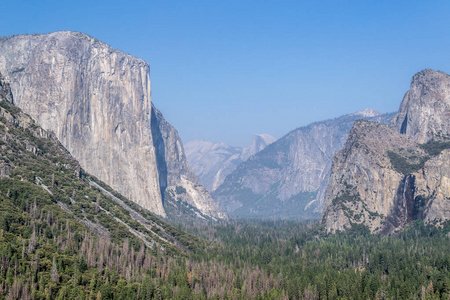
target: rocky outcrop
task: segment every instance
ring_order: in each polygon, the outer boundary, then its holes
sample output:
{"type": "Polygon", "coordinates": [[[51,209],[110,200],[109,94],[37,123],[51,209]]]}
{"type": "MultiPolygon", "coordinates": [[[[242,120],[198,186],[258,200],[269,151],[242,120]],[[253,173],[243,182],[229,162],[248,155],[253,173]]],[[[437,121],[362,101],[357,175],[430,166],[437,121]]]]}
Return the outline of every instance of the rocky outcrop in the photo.
{"type": "MultiPolygon", "coordinates": [[[[356,121],[350,133],[344,149],[335,154],[329,183],[325,194],[323,216],[322,220],[328,231],[334,232],[351,228],[353,224],[366,224],[372,232],[379,232],[385,229],[390,216],[397,218],[390,223],[396,223],[391,227],[396,228],[405,224],[403,216],[396,209],[398,208],[394,200],[399,192],[399,187],[405,176],[401,171],[400,162],[394,162],[390,159],[404,160],[405,167],[419,165],[426,154],[418,145],[407,137],[393,131],[385,125],[378,124],[365,121],[356,121]]],[[[404,189],[400,190],[400,196],[403,196],[404,189]]],[[[397,199],[401,202],[405,199],[397,199]]]]}
{"type": "Polygon", "coordinates": [[[19,36],[0,40],[0,70],[10,82],[15,104],[29,114],[46,130],[52,131],[61,142],[80,163],[86,171],[96,176],[138,204],[161,216],[165,216],[162,195],[162,191],[170,184],[185,177],[194,180],[184,160],[182,145],[177,135],[173,135],[173,128],[160,120],[155,120],[150,95],[149,65],[141,60],[114,49],[103,43],[84,34],[72,32],[57,32],[52,34],[19,36]],[[164,153],[170,153],[177,157],[176,161],[167,158],[164,153]],[[151,128],[161,127],[159,137],[151,128]],[[161,157],[165,159],[167,175],[161,162],[161,157]],[[162,136],[163,142],[154,140],[162,136]],[[181,167],[178,171],[174,171],[177,166],[181,167]],[[170,137],[164,141],[164,136],[170,137]]]}
{"type": "MultiPolygon", "coordinates": [[[[415,202],[418,207],[423,208],[423,214],[419,216],[424,219],[425,223],[430,223],[439,226],[450,219],[450,149],[442,150],[440,154],[426,162],[423,168],[414,174],[413,175],[415,179],[415,187],[414,192],[416,196],[415,202]]],[[[450,143],[448,143],[448,148],[450,147],[450,143]]]]}
{"type": "Polygon", "coordinates": [[[348,229],[358,224],[365,226],[373,233],[391,234],[403,229],[411,220],[422,219],[427,224],[441,225],[450,219],[450,144],[447,111],[450,90],[447,90],[449,76],[440,72],[425,70],[415,75],[412,81],[411,88],[404,98],[397,115],[391,124],[392,129],[386,126],[363,121],[355,122],[344,149],[335,154],[329,182],[325,195],[322,222],[329,233],[348,229]]]}
{"type": "Polygon", "coordinates": [[[234,171],[238,165],[245,161],[250,157],[254,155],[276,140],[275,138],[267,134],[256,134],[249,145],[243,148],[235,147],[230,146],[224,143],[216,143],[208,141],[198,140],[190,142],[185,145],[186,153],[189,163],[200,182],[204,186],[210,191],[217,189],[223,182],[227,175],[234,171]]]}
{"type": "Polygon", "coordinates": [[[2,99],[10,103],[13,103],[12,93],[11,92],[9,83],[5,80],[2,74],[0,72],[0,99],[2,99]]]}
{"type": "Polygon", "coordinates": [[[398,132],[409,136],[418,143],[425,143],[434,138],[437,138],[441,136],[448,137],[450,132],[450,76],[446,73],[427,69],[420,72],[415,75],[412,80],[410,89],[405,95],[401,104],[397,115],[392,121],[392,128],[398,132]]]}
{"type": "Polygon", "coordinates": [[[220,208],[231,215],[257,217],[308,218],[320,216],[324,192],[330,171],[333,154],[343,147],[349,131],[354,121],[363,118],[386,123],[391,121],[393,114],[384,115],[370,109],[331,120],[319,122],[294,130],[270,145],[243,163],[225,179],[224,183],[213,193],[213,197],[219,204],[220,208]]]}

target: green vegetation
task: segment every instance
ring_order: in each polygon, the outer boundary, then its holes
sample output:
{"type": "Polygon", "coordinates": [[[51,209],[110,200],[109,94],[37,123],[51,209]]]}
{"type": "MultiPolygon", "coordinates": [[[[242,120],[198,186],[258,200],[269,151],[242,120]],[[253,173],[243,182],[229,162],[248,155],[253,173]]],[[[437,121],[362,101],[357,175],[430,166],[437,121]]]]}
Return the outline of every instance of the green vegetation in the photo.
{"type": "MultiPolygon", "coordinates": [[[[197,222],[186,225],[185,231],[170,225],[116,192],[102,182],[83,171],[79,165],[55,139],[46,139],[38,127],[31,122],[21,125],[13,118],[22,112],[0,101],[0,224],[0,299],[268,299],[448,299],[450,295],[450,258],[449,225],[441,229],[426,227],[420,222],[411,223],[400,235],[387,237],[370,235],[363,227],[355,226],[351,231],[334,235],[325,235],[319,224],[282,221],[253,222],[249,221],[197,222]]],[[[305,203],[315,197],[315,193],[296,195],[305,203]]],[[[179,188],[176,193],[184,194],[179,188]]]]}
{"type": "Polygon", "coordinates": [[[2,107],[6,109],[9,113],[14,116],[15,115],[22,111],[17,107],[13,105],[6,101],[0,101],[0,107],[2,107]]]}
{"type": "Polygon", "coordinates": [[[186,282],[172,280],[168,286],[169,276],[175,276],[173,272],[186,274],[184,260],[190,253],[208,250],[208,245],[198,238],[177,229],[115,192],[111,188],[83,171],[78,164],[51,134],[45,133],[17,108],[3,101],[0,104],[0,175],[0,218],[0,298],[23,299],[112,299],[127,299],[159,297],[185,299],[183,291],[188,288],[186,282]],[[95,182],[102,188],[96,188],[91,182],[95,182]],[[115,194],[116,198],[107,193],[115,194]]]}
{"type": "Polygon", "coordinates": [[[416,172],[423,167],[426,161],[430,158],[429,156],[421,157],[416,156],[406,157],[392,151],[388,151],[387,153],[394,170],[404,175],[412,174],[412,173],[416,172]]]}
{"type": "Polygon", "coordinates": [[[393,167],[397,172],[407,175],[416,172],[424,166],[424,165],[431,157],[439,155],[444,149],[450,149],[450,142],[447,138],[447,140],[432,140],[424,144],[418,145],[428,154],[421,157],[413,155],[406,156],[392,151],[388,151],[387,153],[393,167]]]}
{"type": "Polygon", "coordinates": [[[333,206],[340,204],[346,203],[348,202],[355,203],[359,201],[361,201],[360,197],[357,193],[357,195],[351,195],[348,191],[343,193],[341,193],[343,194],[333,199],[332,202],[333,206]]]}
{"type": "MultiPolygon", "coordinates": [[[[182,197],[186,194],[186,190],[182,186],[177,186],[175,191],[171,190],[166,190],[164,194],[164,208],[166,212],[168,219],[172,220],[173,223],[177,224],[190,223],[200,219],[207,220],[213,220],[210,216],[204,214],[197,208],[185,201],[181,201],[180,196],[182,197]]],[[[190,240],[195,243],[196,241],[190,240]]]]}
{"type": "Polygon", "coordinates": [[[450,250],[449,225],[444,230],[425,226],[418,220],[396,236],[387,236],[372,235],[361,227],[355,226],[353,230],[333,235],[324,235],[318,225],[314,223],[305,224],[287,221],[269,222],[230,221],[220,223],[214,226],[206,225],[192,225],[187,230],[223,246],[216,252],[209,252],[206,257],[202,256],[197,259],[222,261],[231,268],[236,275],[233,289],[248,298],[265,299],[257,291],[249,292],[248,287],[257,286],[260,291],[270,289],[277,292],[272,298],[287,299],[448,299],[450,295],[450,250]],[[239,270],[255,265],[260,272],[254,271],[250,277],[237,277],[239,270]]]}
{"type": "Polygon", "coordinates": [[[434,156],[438,155],[445,149],[450,149],[450,141],[448,140],[444,141],[440,140],[432,140],[424,144],[422,144],[419,146],[429,154],[427,155],[434,156]]]}
{"type": "Polygon", "coordinates": [[[186,189],[184,187],[180,186],[176,186],[176,193],[179,194],[184,194],[186,193],[186,189]]]}

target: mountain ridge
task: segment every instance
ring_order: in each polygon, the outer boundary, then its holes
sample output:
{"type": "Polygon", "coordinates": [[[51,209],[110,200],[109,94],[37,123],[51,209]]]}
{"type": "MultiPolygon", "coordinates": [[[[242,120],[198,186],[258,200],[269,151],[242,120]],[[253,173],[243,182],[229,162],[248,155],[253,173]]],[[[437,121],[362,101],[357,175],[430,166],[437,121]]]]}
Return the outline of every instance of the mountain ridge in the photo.
{"type": "Polygon", "coordinates": [[[267,134],[255,134],[252,138],[251,143],[244,147],[234,147],[222,142],[213,142],[201,140],[195,140],[190,142],[185,145],[187,158],[192,168],[202,184],[211,192],[215,190],[222,183],[226,176],[236,169],[237,166],[250,157],[263,149],[268,145],[275,141],[275,138],[267,134]]]}
{"type": "MultiPolygon", "coordinates": [[[[213,194],[213,198],[218,202],[221,209],[233,216],[250,217],[319,218],[323,196],[331,166],[332,155],[344,145],[346,137],[354,121],[363,117],[359,114],[349,114],[337,118],[315,122],[291,131],[239,166],[236,170],[226,177],[224,182],[213,194]]],[[[373,119],[386,123],[391,121],[393,114],[377,115],[373,119]]]]}

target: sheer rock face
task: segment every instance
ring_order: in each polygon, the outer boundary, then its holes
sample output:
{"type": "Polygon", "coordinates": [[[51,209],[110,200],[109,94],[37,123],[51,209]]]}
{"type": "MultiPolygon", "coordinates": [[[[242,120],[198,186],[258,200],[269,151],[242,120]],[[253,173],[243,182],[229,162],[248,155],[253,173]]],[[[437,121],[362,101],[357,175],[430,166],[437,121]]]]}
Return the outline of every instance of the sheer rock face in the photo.
{"type": "Polygon", "coordinates": [[[183,149],[175,130],[161,118],[153,121],[150,91],[149,64],[141,60],[114,49],[103,43],[84,34],[72,32],[58,32],[45,35],[19,36],[0,40],[0,70],[10,83],[15,104],[21,108],[46,130],[53,131],[61,142],[80,163],[83,168],[138,204],[161,216],[165,216],[162,195],[162,190],[167,187],[167,183],[172,183],[183,174],[189,179],[193,179],[184,159],[183,149]],[[160,127],[162,135],[168,136],[167,143],[155,143],[156,133],[151,130],[160,127]],[[165,159],[169,173],[164,173],[160,157],[165,159]],[[174,171],[177,165],[183,165],[179,171],[174,171]],[[167,153],[173,155],[170,159],[164,155],[167,153]]]}
{"type": "Polygon", "coordinates": [[[226,216],[221,212],[209,193],[203,186],[199,185],[196,177],[189,167],[180,137],[174,127],[169,124],[163,117],[161,113],[152,105],[152,130],[157,156],[157,164],[159,172],[160,185],[162,192],[168,191],[167,195],[172,195],[173,198],[185,202],[199,210],[201,214],[211,217],[215,219],[222,218],[226,216]],[[179,194],[180,186],[183,192],[179,194]]]}
{"type": "Polygon", "coordinates": [[[221,185],[227,176],[236,169],[238,165],[245,161],[250,157],[254,155],[276,140],[275,138],[267,134],[256,134],[249,145],[243,148],[235,147],[230,146],[224,143],[216,143],[208,141],[197,140],[187,143],[185,146],[187,157],[190,165],[197,176],[201,184],[205,186],[209,191],[213,191],[221,185]]]}
{"type": "Polygon", "coordinates": [[[439,226],[445,221],[450,220],[450,149],[445,149],[442,153],[426,162],[423,168],[414,174],[415,178],[415,195],[420,196],[420,200],[425,201],[425,214],[424,219],[425,223],[432,223],[439,226]]]}
{"type": "Polygon", "coordinates": [[[399,112],[392,122],[392,128],[397,131],[409,136],[418,143],[425,143],[434,138],[439,136],[450,137],[450,76],[442,72],[427,69],[416,74],[412,80],[410,89],[406,94],[400,106],[399,112]]]}
{"type": "Polygon", "coordinates": [[[346,115],[336,119],[319,122],[294,130],[276,141],[243,163],[226,178],[224,182],[213,194],[221,209],[232,215],[260,217],[307,218],[320,216],[324,191],[327,185],[333,154],[344,146],[349,131],[354,121],[362,118],[366,118],[384,123],[390,122],[392,114],[383,115],[373,110],[365,110],[354,114],[346,115]]]}
{"type": "Polygon", "coordinates": [[[156,165],[156,156],[151,133],[151,111],[149,65],[143,61],[127,55],[83,34],[68,32],[58,32],[53,34],[32,36],[19,36],[2,41],[0,45],[0,71],[6,75],[10,82],[16,105],[32,116],[45,130],[53,131],[61,142],[80,163],[82,167],[137,203],[160,215],[164,215],[156,165]]]}
{"type": "Polygon", "coordinates": [[[343,150],[336,153],[328,186],[325,195],[322,222],[328,232],[348,229],[355,224],[361,224],[367,226],[371,232],[377,233],[390,234],[402,229],[410,222],[416,219],[423,219],[426,224],[434,224],[438,226],[450,219],[450,149],[448,108],[450,99],[449,76],[441,72],[426,70],[415,75],[412,81],[411,88],[406,95],[396,116],[391,123],[391,129],[385,126],[368,122],[359,121],[355,123],[343,150]]]}

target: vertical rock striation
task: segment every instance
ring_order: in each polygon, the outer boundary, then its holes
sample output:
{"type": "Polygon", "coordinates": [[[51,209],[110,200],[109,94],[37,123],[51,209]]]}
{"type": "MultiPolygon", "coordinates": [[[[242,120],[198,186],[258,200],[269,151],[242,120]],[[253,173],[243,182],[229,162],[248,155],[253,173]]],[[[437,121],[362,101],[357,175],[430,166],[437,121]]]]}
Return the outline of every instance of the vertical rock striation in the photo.
{"type": "Polygon", "coordinates": [[[53,131],[61,142],[80,163],[86,171],[98,177],[140,205],[160,215],[165,215],[162,203],[155,153],[151,131],[151,109],[149,67],[147,63],[118,51],[95,39],[80,33],[68,32],[58,32],[47,35],[18,36],[4,40],[0,43],[0,71],[8,77],[15,100],[15,104],[29,114],[46,130],[53,131]]]}
{"type": "Polygon", "coordinates": [[[418,143],[425,143],[434,138],[441,136],[448,137],[450,130],[450,76],[443,72],[427,69],[418,73],[412,78],[410,90],[405,95],[396,116],[392,121],[391,127],[398,132],[409,136],[418,143]]]}

